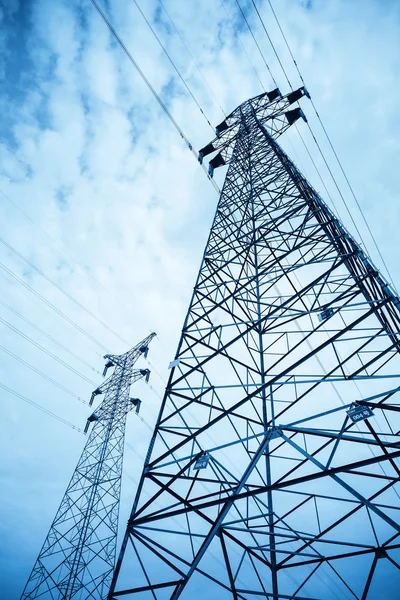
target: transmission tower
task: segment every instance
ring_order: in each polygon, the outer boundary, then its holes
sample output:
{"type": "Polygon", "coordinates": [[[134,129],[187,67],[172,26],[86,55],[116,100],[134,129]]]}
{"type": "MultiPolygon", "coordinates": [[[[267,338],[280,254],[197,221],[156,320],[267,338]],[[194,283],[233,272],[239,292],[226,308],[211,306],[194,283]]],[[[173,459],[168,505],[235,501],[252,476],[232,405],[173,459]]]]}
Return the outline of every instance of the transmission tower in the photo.
{"type": "Polygon", "coordinates": [[[115,562],[119,506],[126,419],[128,413],[135,405],[137,413],[141,404],[139,398],[130,398],[130,388],[133,383],[149,375],[149,369],[133,369],[136,362],[142,355],[147,356],[148,346],[155,334],[153,333],[128,352],[121,355],[106,355],[105,375],[109,367],[114,367],[113,374],[92,393],[90,405],[97,395],[104,394],[104,399],[87,421],[85,434],[93,422],[92,429],[76,468],[24,590],[21,599],[46,598],[54,600],[85,599],[104,600],[108,594],[115,562]]]}
{"type": "Polygon", "coordinates": [[[217,137],[200,151],[199,160],[214,152],[209,173],[221,165],[229,165],[182,333],[132,509],[108,598],[188,599],[358,599],[397,598],[400,581],[399,463],[400,309],[399,299],[362,249],[277,143],[277,138],[304,114],[296,102],[308,93],[303,87],[283,97],[277,89],[244,102],[217,127],[217,137]]]}

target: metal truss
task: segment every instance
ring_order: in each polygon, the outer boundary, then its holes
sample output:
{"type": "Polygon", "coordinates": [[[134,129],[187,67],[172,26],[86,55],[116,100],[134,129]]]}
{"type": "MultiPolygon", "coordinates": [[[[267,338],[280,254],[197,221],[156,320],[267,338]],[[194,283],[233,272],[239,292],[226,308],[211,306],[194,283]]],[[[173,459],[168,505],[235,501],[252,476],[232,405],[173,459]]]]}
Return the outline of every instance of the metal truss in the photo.
{"type": "MultiPolygon", "coordinates": [[[[400,427],[400,322],[399,299],[364,252],[275,141],[301,112],[290,109],[291,95],[282,97],[278,90],[243,103],[217,130],[217,139],[200,151],[199,159],[216,151],[209,170],[230,163],[177,351],[122,546],[108,599],[238,599],[394,599],[399,597],[400,573],[399,431],[400,427]]],[[[295,101],[305,94],[304,89],[297,91],[295,101]]]]}
{"type": "Polygon", "coordinates": [[[104,394],[104,399],[92,415],[88,418],[85,434],[92,422],[94,424],[76,468],[24,590],[21,599],[45,598],[54,600],[85,599],[104,600],[108,594],[115,562],[118,519],[126,419],[128,413],[135,405],[138,412],[140,399],[130,397],[130,385],[149,374],[148,369],[134,370],[135,362],[148,351],[148,345],[155,334],[151,334],[131,350],[123,355],[105,355],[107,361],[103,376],[109,367],[114,367],[113,374],[92,393],[90,405],[97,395],[104,394]]]}

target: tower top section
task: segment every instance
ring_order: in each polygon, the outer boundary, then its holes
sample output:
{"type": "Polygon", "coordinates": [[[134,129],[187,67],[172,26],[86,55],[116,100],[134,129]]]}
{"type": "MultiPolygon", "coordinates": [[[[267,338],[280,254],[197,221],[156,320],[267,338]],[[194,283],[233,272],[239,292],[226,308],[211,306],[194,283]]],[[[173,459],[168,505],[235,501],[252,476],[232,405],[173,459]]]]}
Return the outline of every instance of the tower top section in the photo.
{"type": "Polygon", "coordinates": [[[277,138],[296,121],[301,118],[307,122],[306,117],[300,106],[291,107],[304,96],[311,98],[307,90],[304,86],[283,96],[278,88],[264,93],[245,101],[227,116],[216,128],[216,137],[199,151],[198,159],[201,165],[205,156],[220,151],[209,161],[209,175],[213,176],[215,168],[229,163],[241,124],[245,116],[250,113],[264,126],[272,137],[277,138]]]}
{"type": "Polygon", "coordinates": [[[106,354],[103,359],[107,359],[107,361],[104,369],[103,376],[105,376],[108,368],[114,366],[125,367],[132,367],[136,362],[142,355],[146,358],[148,351],[148,346],[151,341],[156,335],[154,332],[150,334],[129,351],[120,355],[106,354]]]}

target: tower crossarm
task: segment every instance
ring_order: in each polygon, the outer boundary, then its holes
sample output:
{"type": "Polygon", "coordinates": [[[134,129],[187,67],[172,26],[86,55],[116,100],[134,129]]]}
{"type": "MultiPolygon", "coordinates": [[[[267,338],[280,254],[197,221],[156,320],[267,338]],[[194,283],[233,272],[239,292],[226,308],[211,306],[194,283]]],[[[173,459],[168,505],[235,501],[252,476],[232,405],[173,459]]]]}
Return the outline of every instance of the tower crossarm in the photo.
{"type": "Polygon", "coordinates": [[[215,168],[229,163],[242,120],[243,110],[251,109],[259,120],[267,129],[273,137],[278,137],[296,121],[300,118],[307,119],[299,106],[293,108],[292,105],[298,102],[303,96],[310,97],[306,88],[302,87],[283,96],[278,88],[255,97],[245,102],[236,109],[221,123],[216,128],[216,137],[199,151],[199,162],[202,163],[205,156],[219,151],[209,163],[209,172],[212,177],[215,168]]]}
{"type": "Polygon", "coordinates": [[[87,433],[90,423],[99,421],[108,422],[114,410],[118,411],[113,418],[124,419],[127,413],[134,408],[135,404],[128,402],[121,403],[116,410],[114,397],[116,393],[120,394],[129,392],[130,386],[141,379],[149,379],[150,373],[150,369],[141,369],[139,370],[125,370],[125,377],[121,380],[112,376],[105,382],[95,390],[96,395],[101,394],[105,395],[104,399],[98,407],[88,418],[84,432],[87,433]]]}
{"type": "Polygon", "coordinates": [[[147,357],[149,344],[156,335],[154,332],[145,337],[142,341],[129,351],[121,355],[107,354],[103,357],[107,360],[105,372],[102,374],[105,375],[107,369],[112,366],[121,366],[125,365],[126,368],[132,368],[133,366],[141,356],[147,357]]]}

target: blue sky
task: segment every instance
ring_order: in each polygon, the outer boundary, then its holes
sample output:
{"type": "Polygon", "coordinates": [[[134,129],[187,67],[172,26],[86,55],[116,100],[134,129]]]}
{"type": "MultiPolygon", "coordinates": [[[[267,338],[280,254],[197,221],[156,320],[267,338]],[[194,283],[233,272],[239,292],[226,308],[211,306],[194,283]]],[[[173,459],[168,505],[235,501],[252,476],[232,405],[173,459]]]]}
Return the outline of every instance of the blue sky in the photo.
{"type": "MultiPolygon", "coordinates": [[[[148,357],[154,368],[150,388],[140,384],[134,394],[143,398],[142,416],[153,424],[169,362],[173,357],[218,196],[120,48],[116,46],[90,1],[44,0],[9,0],[0,7],[0,214],[0,237],[122,337],[122,341],[0,242],[0,286],[1,345],[86,400],[101,380],[104,347],[114,353],[123,352],[154,329],[158,334],[148,357]],[[93,342],[10,275],[9,270],[99,342],[93,342]],[[93,382],[82,379],[14,331],[18,329],[93,382]]],[[[400,122],[398,115],[398,74],[400,70],[400,4],[394,0],[275,0],[274,4],[304,78],[347,173],[396,285],[400,287],[397,241],[400,222],[397,195],[400,122]]],[[[0,466],[0,587],[4,600],[18,598],[85,442],[84,436],[1,389],[0,466]]],[[[206,86],[158,0],[137,0],[213,126],[223,119],[220,105],[228,113],[244,100],[263,91],[259,79],[267,90],[275,87],[234,0],[191,2],[164,0],[164,4],[208,82],[206,86]]],[[[107,9],[115,28],[196,149],[204,146],[214,135],[174,71],[132,0],[117,0],[107,9]]],[[[87,407],[0,349],[0,382],[83,429],[89,411],[87,407]]],[[[376,265],[383,266],[324,138],[310,104],[303,100],[303,109],[339,183],[358,228],[376,265]]],[[[137,479],[150,430],[132,414],[127,435],[139,456],[126,449],[125,472],[137,479]]],[[[282,93],[289,92],[288,85],[250,2],[239,0],[282,93]]],[[[325,199],[327,195],[294,129],[281,143],[325,199]]],[[[301,84],[266,1],[256,1],[293,86],[301,84]]],[[[343,221],[353,233],[354,227],[304,123],[301,130],[343,221]]],[[[124,524],[135,485],[129,477],[124,483],[121,520],[124,524]]],[[[223,172],[215,176],[220,184],[223,172]]]]}

